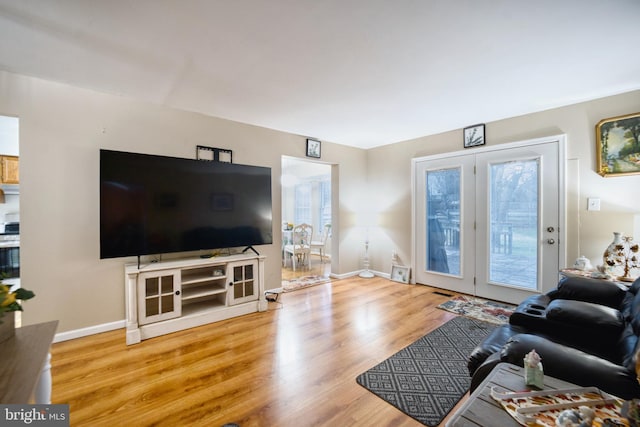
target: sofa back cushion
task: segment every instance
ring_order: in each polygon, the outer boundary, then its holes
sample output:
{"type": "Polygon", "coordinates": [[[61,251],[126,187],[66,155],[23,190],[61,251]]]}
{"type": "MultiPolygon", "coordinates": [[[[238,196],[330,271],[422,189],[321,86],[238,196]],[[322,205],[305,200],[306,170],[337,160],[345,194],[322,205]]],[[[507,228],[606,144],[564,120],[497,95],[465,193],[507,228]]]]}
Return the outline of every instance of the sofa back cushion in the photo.
{"type": "Polygon", "coordinates": [[[627,293],[627,289],[624,285],[620,285],[616,283],[599,279],[594,279],[582,277],[564,277],[559,282],[556,290],[552,291],[550,295],[552,299],[578,300],[608,306],[608,307],[619,308],[627,293]]]}

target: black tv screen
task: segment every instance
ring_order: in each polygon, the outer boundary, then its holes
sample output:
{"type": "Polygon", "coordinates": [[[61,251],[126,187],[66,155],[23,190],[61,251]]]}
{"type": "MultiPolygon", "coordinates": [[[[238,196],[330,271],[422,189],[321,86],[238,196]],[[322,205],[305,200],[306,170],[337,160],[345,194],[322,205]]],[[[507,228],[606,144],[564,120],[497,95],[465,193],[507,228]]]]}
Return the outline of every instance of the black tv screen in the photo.
{"type": "Polygon", "coordinates": [[[260,245],[272,243],[272,213],[271,168],[265,167],[122,152],[102,149],[100,155],[100,259],[109,258],[260,245]]]}

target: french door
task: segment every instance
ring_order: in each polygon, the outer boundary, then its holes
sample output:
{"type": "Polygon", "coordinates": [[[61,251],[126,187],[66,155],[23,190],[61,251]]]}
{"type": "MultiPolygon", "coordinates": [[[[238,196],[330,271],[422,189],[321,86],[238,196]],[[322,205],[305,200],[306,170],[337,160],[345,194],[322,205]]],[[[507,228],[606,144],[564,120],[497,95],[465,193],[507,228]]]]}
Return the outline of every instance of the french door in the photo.
{"type": "Polygon", "coordinates": [[[559,266],[564,247],[560,226],[564,221],[563,167],[564,137],[554,137],[540,140],[476,149],[471,153],[465,152],[415,159],[413,163],[414,183],[414,269],[416,282],[454,291],[517,304],[529,295],[550,291],[557,283],[559,266]]]}

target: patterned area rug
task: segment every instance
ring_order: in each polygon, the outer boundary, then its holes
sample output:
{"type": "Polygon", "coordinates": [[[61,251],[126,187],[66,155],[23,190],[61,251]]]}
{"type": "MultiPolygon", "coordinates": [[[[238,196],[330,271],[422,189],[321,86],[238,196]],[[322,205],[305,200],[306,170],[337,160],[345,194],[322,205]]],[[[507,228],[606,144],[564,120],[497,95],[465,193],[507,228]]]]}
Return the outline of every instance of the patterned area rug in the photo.
{"type": "Polygon", "coordinates": [[[457,296],[446,302],[441,304],[437,308],[452,312],[460,315],[477,319],[496,324],[502,324],[507,323],[510,316],[516,308],[513,305],[491,301],[479,298],[466,296],[457,296]]]}
{"type": "Polygon", "coordinates": [[[326,277],[315,275],[311,275],[307,276],[304,276],[294,280],[288,281],[282,281],[282,287],[284,292],[289,292],[293,291],[307,287],[330,282],[330,279],[326,277]]]}
{"type": "Polygon", "coordinates": [[[488,323],[464,317],[456,317],[371,369],[355,378],[359,384],[411,417],[427,426],[437,426],[469,389],[471,380],[467,368],[467,358],[476,345],[488,335],[496,326],[488,323]]]}

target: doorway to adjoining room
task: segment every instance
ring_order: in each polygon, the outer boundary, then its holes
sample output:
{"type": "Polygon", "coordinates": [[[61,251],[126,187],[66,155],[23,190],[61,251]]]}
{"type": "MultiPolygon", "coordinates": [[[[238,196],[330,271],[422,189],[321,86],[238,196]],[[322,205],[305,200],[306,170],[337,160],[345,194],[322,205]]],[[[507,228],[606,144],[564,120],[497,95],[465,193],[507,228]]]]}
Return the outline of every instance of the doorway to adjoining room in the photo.
{"type": "Polygon", "coordinates": [[[328,279],[331,271],[331,256],[332,220],[331,165],[323,163],[283,156],[281,181],[282,193],[282,283],[305,278],[315,279],[319,278],[328,279]]]}
{"type": "MultiPolygon", "coordinates": [[[[14,287],[20,287],[20,225],[19,168],[19,117],[0,116],[0,275],[3,284],[14,287]]],[[[21,323],[20,312],[16,312],[15,322],[18,327],[21,323]]]]}

